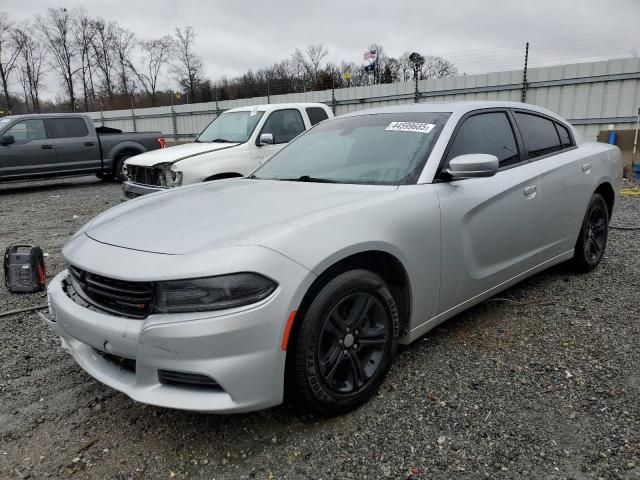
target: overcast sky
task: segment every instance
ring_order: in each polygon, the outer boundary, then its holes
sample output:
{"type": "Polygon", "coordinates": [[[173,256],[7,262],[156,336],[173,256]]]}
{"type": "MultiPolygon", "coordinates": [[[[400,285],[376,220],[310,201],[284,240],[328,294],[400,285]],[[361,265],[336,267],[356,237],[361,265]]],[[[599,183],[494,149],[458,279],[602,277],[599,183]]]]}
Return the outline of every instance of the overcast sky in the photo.
{"type": "MultiPolygon", "coordinates": [[[[328,60],[338,63],[342,60],[360,62],[365,48],[373,42],[380,42],[389,56],[400,56],[405,50],[445,56],[456,64],[460,72],[475,73],[521,68],[525,41],[531,42],[530,61],[533,66],[630,56],[633,49],[640,51],[640,0],[527,0],[372,1],[348,0],[269,0],[260,2],[216,0],[111,0],[107,1],[85,0],[52,1],[48,0],[0,0],[0,11],[5,11],[17,22],[45,13],[47,7],[84,8],[88,14],[117,22],[141,38],[154,38],[172,32],[176,26],[193,25],[197,34],[197,52],[203,57],[208,78],[215,79],[262,67],[289,56],[297,48],[303,49],[307,44],[322,43],[329,49],[328,60]]],[[[56,84],[47,89],[56,90],[56,84]]]]}

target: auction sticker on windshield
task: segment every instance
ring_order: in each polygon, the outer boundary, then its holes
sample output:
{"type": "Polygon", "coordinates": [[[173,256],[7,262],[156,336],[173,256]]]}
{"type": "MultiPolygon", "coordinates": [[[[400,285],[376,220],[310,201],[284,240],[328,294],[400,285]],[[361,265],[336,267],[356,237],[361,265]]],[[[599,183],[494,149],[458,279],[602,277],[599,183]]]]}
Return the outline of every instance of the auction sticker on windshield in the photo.
{"type": "Polygon", "coordinates": [[[392,122],[384,129],[387,131],[402,131],[407,132],[428,133],[435,128],[435,124],[426,123],[410,122],[392,122]]]}

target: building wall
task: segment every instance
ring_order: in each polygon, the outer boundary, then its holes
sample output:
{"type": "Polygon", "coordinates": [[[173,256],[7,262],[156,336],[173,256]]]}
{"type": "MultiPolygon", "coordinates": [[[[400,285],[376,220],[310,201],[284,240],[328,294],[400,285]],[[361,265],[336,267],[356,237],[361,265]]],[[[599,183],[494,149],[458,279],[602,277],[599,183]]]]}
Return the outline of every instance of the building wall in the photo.
{"type": "MultiPolygon", "coordinates": [[[[586,140],[595,140],[598,132],[613,124],[615,128],[633,128],[640,105],[640,57],[529,69],[526,101],[552,110],[569,120],[586,140]]],[[[185,105],[90,113],[94,123],[129,131],[162,131],[168,138],[191,140],[216,116],[216,112],[239,106],[268,103],[267,97],[245,99],[185,105]]],[[[473,100],[499,100],[520,101],[522,88],[522,72],[518,70],[418,81],[419,102],[473,100]]],[[[335,115],[368,108],[415,102],[415,82],[398,83],[335,89],[335,115]]],[[[332,91],[327,90],[273,96],[269,99],[271,103],[320,102],[332,105],[332,91]]]]}

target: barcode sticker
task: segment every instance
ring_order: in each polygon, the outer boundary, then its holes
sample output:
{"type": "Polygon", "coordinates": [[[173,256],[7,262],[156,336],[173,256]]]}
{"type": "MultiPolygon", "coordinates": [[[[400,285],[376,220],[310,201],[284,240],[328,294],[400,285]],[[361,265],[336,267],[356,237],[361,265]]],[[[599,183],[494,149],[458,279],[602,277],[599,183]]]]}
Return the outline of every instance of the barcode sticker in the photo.
{"type": "Polygon", "coordinates": [[[387,131],[401,131],[405,132],[428,133],[435,128],[435,124],[426,123],[410,122],[392,122],[384,129],[387,131]]]}

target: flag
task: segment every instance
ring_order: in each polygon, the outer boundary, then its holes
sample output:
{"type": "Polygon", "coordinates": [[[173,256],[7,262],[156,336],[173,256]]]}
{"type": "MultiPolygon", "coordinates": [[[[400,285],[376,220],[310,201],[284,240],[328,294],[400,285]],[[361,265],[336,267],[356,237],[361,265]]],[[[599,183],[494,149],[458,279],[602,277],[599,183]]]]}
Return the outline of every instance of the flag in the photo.
{"type": "Polygon", "coordinates": [[[364,60],[369,62],[370,63],[375,63],[377,59],[377,50],[375,49],[371,50],[365,51],[363,56],[364,60]]]}

